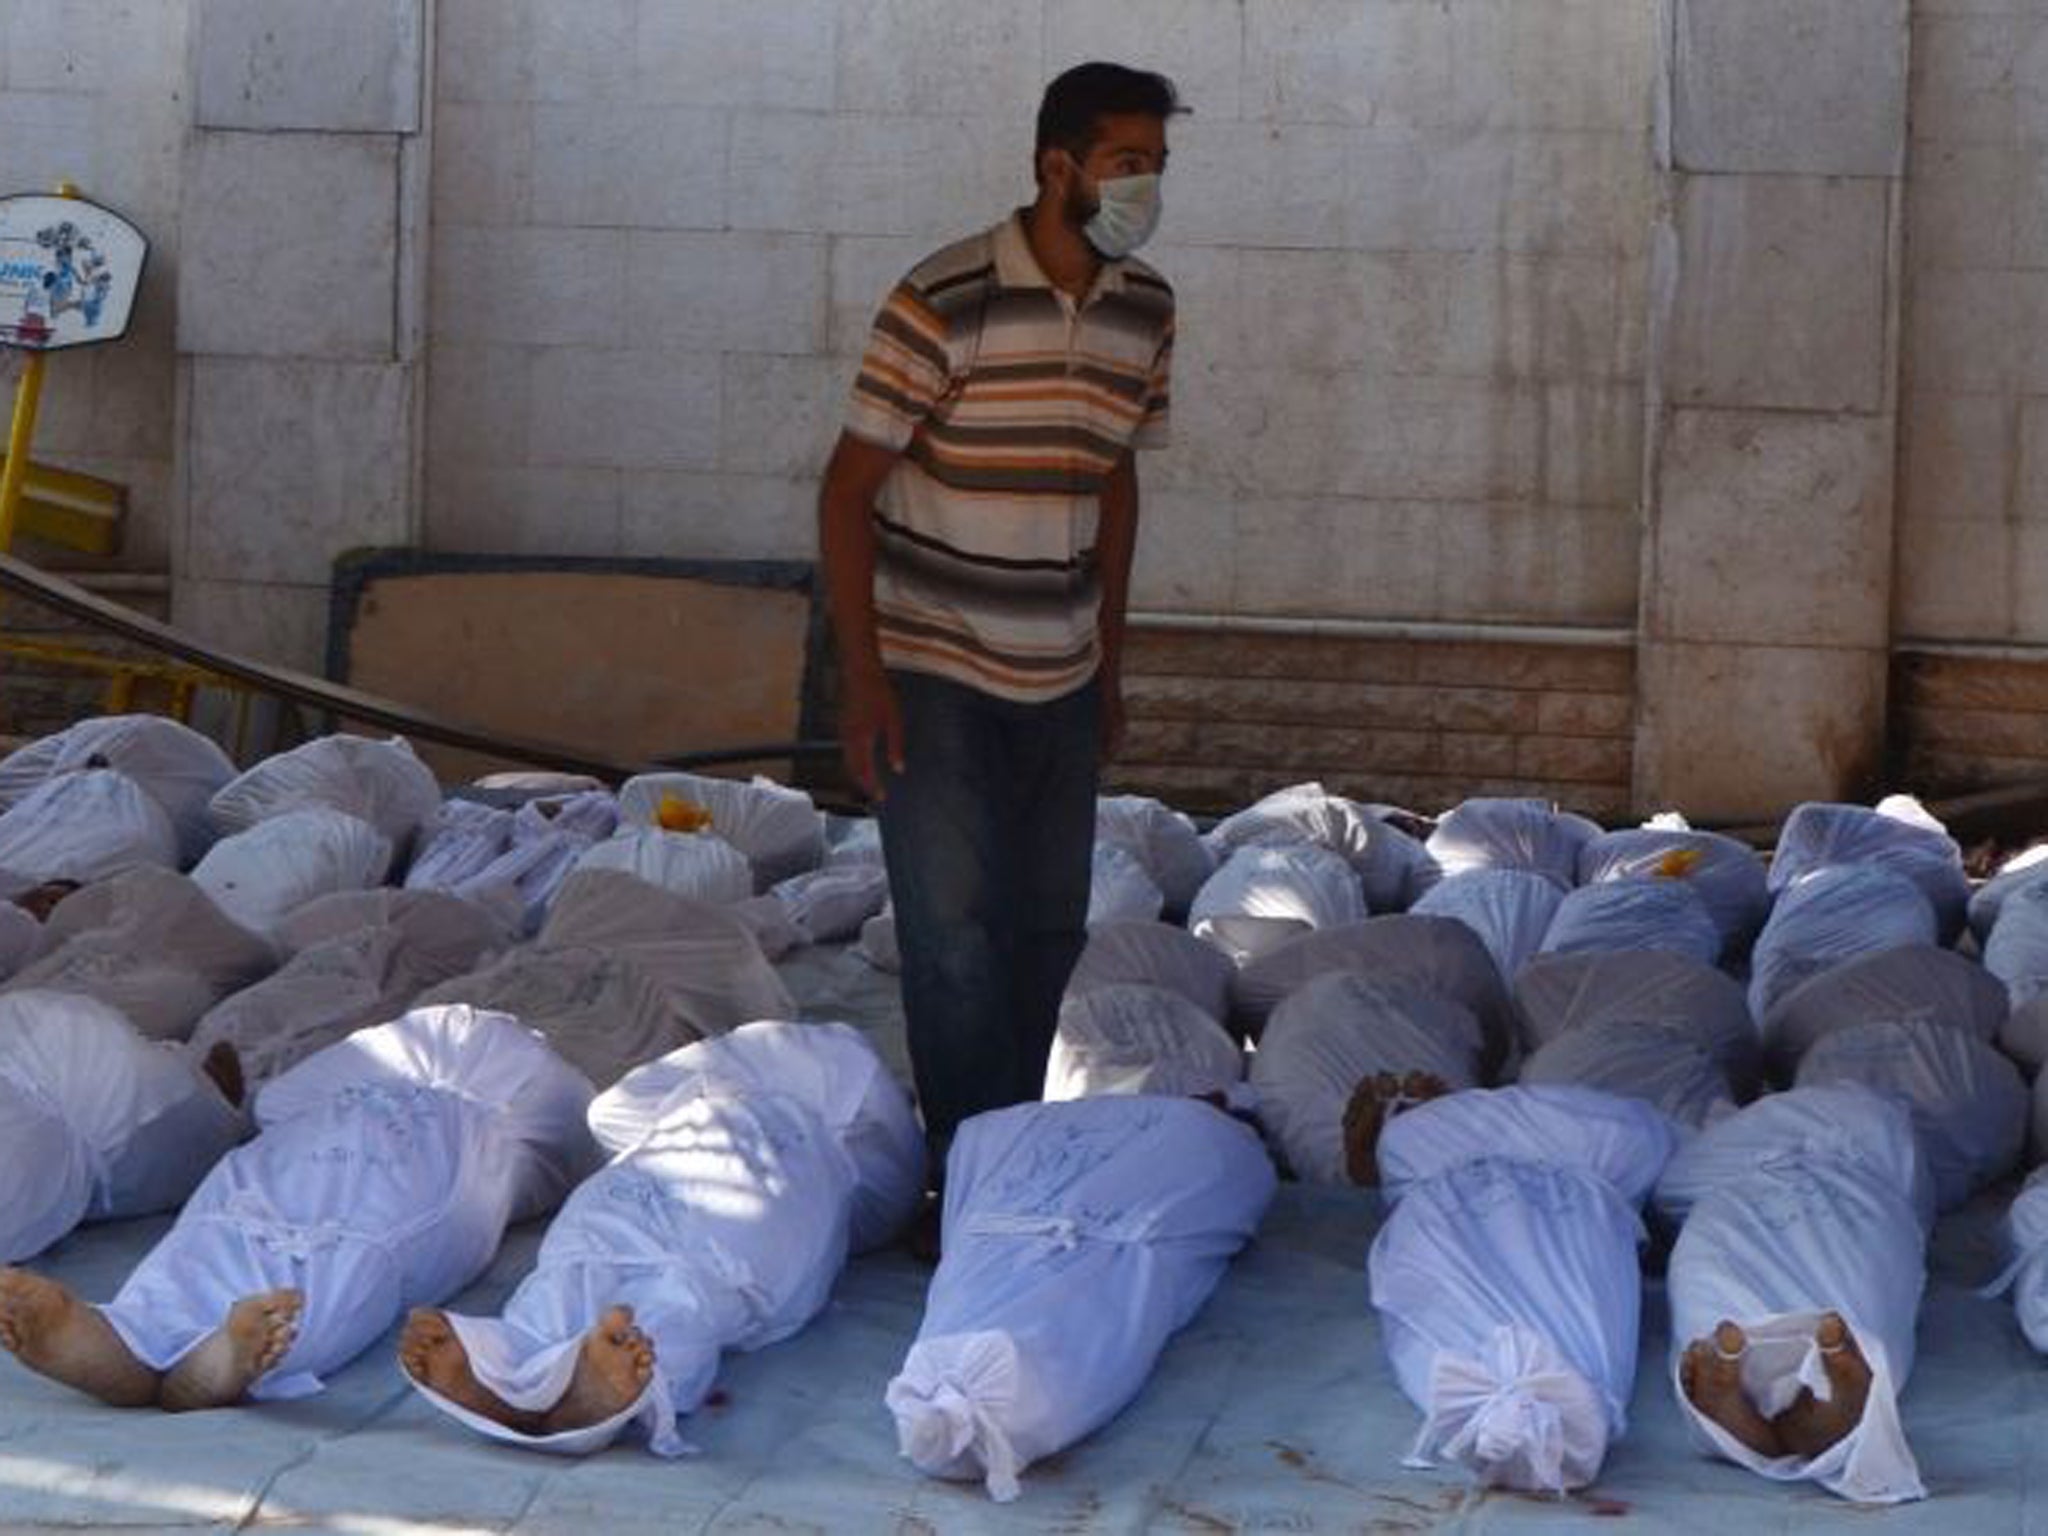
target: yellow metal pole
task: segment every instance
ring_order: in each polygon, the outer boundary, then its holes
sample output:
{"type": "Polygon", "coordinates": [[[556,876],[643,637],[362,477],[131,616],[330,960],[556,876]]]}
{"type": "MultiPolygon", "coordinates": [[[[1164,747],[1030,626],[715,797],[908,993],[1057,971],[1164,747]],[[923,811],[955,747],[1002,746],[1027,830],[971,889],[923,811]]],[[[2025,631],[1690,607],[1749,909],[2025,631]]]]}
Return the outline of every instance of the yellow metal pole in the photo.
{"type": "Polygon", "coordinates": [[[38,350],[28,355],[16,393],[4,469],[0,469],[0,553],[10,552],[29,461],[30,449],[37,418],[46,357],[38,350]]]}

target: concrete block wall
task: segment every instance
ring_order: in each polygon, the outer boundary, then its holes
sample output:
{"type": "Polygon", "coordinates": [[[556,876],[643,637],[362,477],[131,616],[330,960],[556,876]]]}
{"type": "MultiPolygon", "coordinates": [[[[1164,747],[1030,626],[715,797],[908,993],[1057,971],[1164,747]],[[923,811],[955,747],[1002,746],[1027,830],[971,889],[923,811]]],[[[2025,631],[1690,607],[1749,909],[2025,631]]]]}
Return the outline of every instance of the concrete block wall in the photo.
{"type": "Polygon", "coordinates": [[[2038,578],[2048,559],[2048,0],[2009,0],[1964,6],[1949,0],[1916,0],[1907,212],[1906,347],[1903,369],[1896,628],[1914,640],[2048,644],[2048,584],[2038,578]]]}
{"type": "MultiPolygon", "coordinates": [[[[131,493],[127,545],[121,563],[143,570],[164,570],[173,545],[176,351],[174,339],[183,148],[189,120],[188,45],[195,0],[0,0],[0,194],[53,191],[62,179],[132,220],[151,240],[149,266],[126,339],[116,345],[67,353],[49,366],[35,453],[39,459],[121,481],[131,493]]],[[[16,371],[0,358],[0,394],[10,404],[16,371]]],[[[79,558],[38,551],[48,563],[79,558]]]]}
{"type": "Polygon", "coordinates": [[[1031,195],[1031,125],[1044,80],[1073,61],[1107,55],[1170,72],[1195,111],[1176,123],[1159,262],[1180,290],[1179,444],[1144,467],[1148,504],[1135,601],[1155,611],[1625,623],[1634,612],[1643,358],[1642,260],[1654,193],[1648,151],[1655,9],[1639,0],[758,0],[439,0],[434,130],[434,231],[426,534],[437,548],[696,556],[810,554],[815,484],[872,311],[889,284],[934,244],[991,222],[1031,195]]]}
{"type": "Polygon", "coordinates": [[[417,289],[424,284],[424,231],[417,212],[429,7],[425,0],[194,0],[193,128],[184,152],[177,307],[182,522],[173,610],[177,623],[220,645],[317,673],[324,663],[329,572],[335,555],[355,545],[403,543],[414,537],[419,449],[417,289]]]}

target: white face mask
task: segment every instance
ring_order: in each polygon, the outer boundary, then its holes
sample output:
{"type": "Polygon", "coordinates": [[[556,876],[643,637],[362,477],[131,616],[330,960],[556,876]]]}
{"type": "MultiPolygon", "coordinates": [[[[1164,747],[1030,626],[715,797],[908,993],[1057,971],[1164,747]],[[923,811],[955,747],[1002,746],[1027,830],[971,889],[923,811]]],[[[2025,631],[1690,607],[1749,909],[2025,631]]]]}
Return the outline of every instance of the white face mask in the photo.
{"type": "Polygon", "coordinates": [[[1102,180],[1098,183],[1099,207],[1081,231],[1094,249],[1108,260],[1120,259],[1142,246],[1156,230],[1162,212],[1161,177],[1156,174],[1140,174],[1102,180]]]}

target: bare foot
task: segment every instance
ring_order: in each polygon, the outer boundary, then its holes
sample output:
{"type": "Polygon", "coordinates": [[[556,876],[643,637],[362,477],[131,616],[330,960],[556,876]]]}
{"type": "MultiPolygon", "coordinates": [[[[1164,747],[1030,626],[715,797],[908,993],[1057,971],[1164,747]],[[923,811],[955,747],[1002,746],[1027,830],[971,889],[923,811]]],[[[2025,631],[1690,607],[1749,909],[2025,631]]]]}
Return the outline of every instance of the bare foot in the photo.
{"type": "Polygon", "coordinates": [[[1704,1415],[1722,1427],[1753,1452],[1774,1458],[1785,1453],[1772,1422],[1764,1419],[1747,1396],[1741,1382],[1741,1357],[1748,1344],[1740,1326],[1725,1320],[1719,1324],[1711,1338],[1694,1340],[1680,1360],[1680,1382],[1687,1398],[1704,1415]]]}
{"type": "Polygon", "coordinates": [[[460,1338],[441,1310],[422,1308],[413,1310],[399,1341],[398,1354],[402,1367],[414,1379],[459,1406],[525,1434],[539,1433],[541,1415],[513,1408],[476,1379],[460,1338]]]}
{"type": "Polygon", "coordinates": [[[1772,1421],[1789,1453],[1810,1459],[1823,1453],[1854,1429],[1864,1416],[1872,1374],[1855,1338],[1840,1315],[1830,1312],[1816,1325],[1815,1340],[1821,1349],[1823,1367],[1831,1388],[1830,1399],[1824,1403],[1803,1387],[1796,1399],[1772,1421]]]}
{"type": "Polygon", "coordinates": [[[215,1084],[229,1104],[238,1107],[242,1105],[246,1092],[246,1082],[239,1055],[232,1043],[224,1040],[215,1043],[202,1062],[202,1073],[215,1084]]]}
{"type": "Polygon", "coordinates": [[[651,1378],[655,1361],[653,1344],[634,1324],[632,1308],[621,1305],[609,1308],[584,1339],[573,1378],[563,1397],[545,1416],[543,1431],[551,1433],[586,1427],[606,1420],[638,1400],[651,1378]]]}
{"type": "Polygon", "coordinates": [[[159,1376],[135,1358],[103,1315],[59,1283],[22,1269],[0,1268],[0,1343],[31,1370],[118,1407],[145,1406],[158,1400],[159,1376]]]}
{"type": "Polygon", "coordinates": [[[241,1400],[252,1385],[283,1358],[296,1338],[303,1302],[302,1292],[290,1288],[258,1293],[235,1302],[222,1326],[196,1346],[164,1376],[159,1402],[168,1411],[179,1412],[227,1406],[241,1400]]]}
{"type": "Polygon", "coordinates": [[[1407,1108],[1450,1093],[1449,1085],[1432,1074],[1413,1071],[1398,1079],[1393,1073],[1383,1072],[1360,1079],[1347,1106],[1343,1122],[1347,1176],[1356,1185],[1375,1186],[1379,1183],[1376,1146],[1387,1119],[1407,1108]]]}

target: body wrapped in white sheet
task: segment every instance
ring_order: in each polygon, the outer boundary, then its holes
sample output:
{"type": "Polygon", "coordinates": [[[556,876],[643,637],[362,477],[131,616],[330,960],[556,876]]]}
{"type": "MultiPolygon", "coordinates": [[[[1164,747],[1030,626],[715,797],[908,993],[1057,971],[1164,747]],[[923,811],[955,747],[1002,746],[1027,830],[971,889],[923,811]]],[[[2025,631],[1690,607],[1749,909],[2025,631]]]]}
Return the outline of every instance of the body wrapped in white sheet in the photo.
{"type": "Polygon", "coordinates": [[[736,904],[754,895],[752,871],[743,853],[714,833],[676,833],[628,824],[608,839],[590,845],[577,856],[573,868],[578,872],[604,870],[625,873],[675,895],[716,904],[736,904]]]}
{"type": "Polygon", "coordinates": [[[253,932],[268,935],[299,906],[336,893],[365,890],[380,885],[391,868],[393,845],[378,829],[357,816],[318,806],[283,812],[219,840],[192,871],[192,879],[234,921],[253,932]]]}
{"type": "Polygon", "coordinates": [[[1343,1118],[1359,1082],[1383,1072],[1402,1078],[1412,1071],[1434,1076],[1455,1091],[1478,1084],[1486,1039],[1473,1013],[1455,1000],[1397,979],[1334,971],[1305,984],[1274,1010],[1251,1061],[1250,1076],[1261,1124],[1298,1178],[1321,1183],[1349,1182],[1343,1118]]]}
{"type": "Polygon", "coordinates": [[[1672,1129],[1648,1104],[1580,1088],[1549,1086],[1460,1093],[1426,1103],[1393,1118],[1381,1134],[1379,1156],[1384,1190],[1393,1205],[1368,1259],[1373,1298],[1396,1377],[1425,1420],[1408,1458],[1412,1464],[1457,1463],[1485,1484],[1558,1494],[1593,1481],[1610,1442],[1624,1432],[1636,1365],[1641,1299],[1637,1250],[1644,1236],[1639,1208],[1675,1144],[1672,1129]]]}
{"type": "Polygon", "coordinates": [[[1421,843],[1375,815],[1369,807],[1327,792],[1321,784],[1312,782],[1282,788],[1218,823],[1203,840],[1219,864],[1243,847],[1309,844],[1343,856],[1358,876],[1368,910],[1379,913],[1402,911],[1437,879],[1438,870],[1421,843]]]}
{"type": "Polygon", "coordinates": [[[1379,917],[1305,936],[1243,967],[1231,982],[1232,1009],[1239,1023],[1256,1036],[1275,1007],[1301,985],[1330,970],[1344,970],[1411,983],[1460,1002],[1478,1018],[1488,1037],[1489,1064],[1508,1053],[1513,1021],[1508,995],[1492,958],[1473,930],[1455,919],[1406,913],[1379,917]]]}
{"type": "Polygon", "coordinates": [[[43,931],[41,923],[26,910],[5,900],[0,900],[0,982],[5,982],[36,953],[41,944],[43,931]]]}
{"type": "Polygon", "coordinates": [[[1640,1100],[1652,1105],[1683,1133],[1695,1132],[1735,1111],[1738,1105],[1726,1070],[1707,1043],[1683,1024],[1606,1019],[1560,1033],[1522,1062],[1516,1081],[1523,1084],[1571,1084],[1640,1100]]]}
{"type": "Polygon", "coordinates": [[[270,1079],[355,1030],[399,1017],[427,987],[469,971],[508,940],[496,917],[469,901],[437,891],[380,889],[327,896],[301,907],[277,932],[278,940],[295,951],[280,970],[212,1007],[194,1029],[190,1048],[199,1056],[222,1041],[235,1047],[246,1080],[253,1085],[270,1079]]]}
{"type": "Polygon", "coordinates": [[[381,831],[401,859],[409,856],[416,833],[437,810],[442,798],[436,779],[402,737],[382,741],[344,733],[323,737],[263,760],[220,788],[208,806],[214,824],[222,833],[233,833],[289,811],[322,806],[357,817],[381,831]]]}
{"type": "Polygon", "coordinates": [[[1601,827],[1586,818],[1558,811],[1540,799],[1470,798],[1442,816],[1425,847],[1446,877],[1471,869],[1519,869],[1546,875],[1562,890],[1575,884],[1580,849],[1601,833],[1601,827]]]}
{"type": "Polygon", "coordinates": [[[1198,890],[1215,868],[1215,857],[1188,817],[1153,798],[1132,795],[1098,797],[1095,835],[1097,846],[1116,846],[1136,859],[1162,893],[1167,912],[1184,913],[1198,890]]]}
{"type": "Polygon", "coordinates": [[[1774,892],[1789,889],[1823,868],[1858,866],[1886,869],[1910,880],[1928,900],[1936,915],[1944,943],[1953,942],[1964,926],[1971,893],[1958,845],[1935,818],[1910,796],[1890,796],[1873,809],[1858,805],[1812,802],[1797,807],[1783,824],[1768,872],[1768,884],[1774,892]]]}
{"type": "Polygon", "coordinates": [[[1922,1154],[1934,1183],[1939,1209],[1954,1209],[1982,1186],[2012,1168],[2025,1146],[2030,1100],[2026,1085],[2014,1065],[1979,1036],[1937,1021],[1877,1014],[1827,1033],[1805,1053],[1795,1081],[1801,1086],[1856,1084],[1901,1102],[1910,1111],[1922,1154]]]}
{"type": "Polygon", "coordinates": [[[1559,903],[1539,949],[1544,953],[1610,952],[1670,950],[1710,966],[1719,962],[1723,945],[1721,929],[1695,890],[1684,881],[1648,878],[1607,881],[1574,889],[1559,903]]]}
{"type": "Polygon", "coordinates": [[[1925,1280],[1925,1239],[1932,1212],[1932,1192],[1905,1107],[1857,1087],[1839,1087],[1772,1094],[1695,1138],[1673,1158],[1657,1191],[1658,1209],[1685,1222],[1667,1268],[1673,1332],[1668,1377],[1682,1413],[1701,1447],[1774,1480],[1810,1479],[1851,1500],[1886,1504],[1925,1495],[1898,1413],[1897,1399],[1912,1371],[1916,1317],[1925,1280]],[[1826,1312],[1838,1312],[1853,1332],[1873,1375],[1864,1417],[1848,1435],[1817,1457],[1766,1457],[1749,1448],[1693,1407],[1679,1381],[1683,1350],[1727,1320],[1742,1326],[1749,1341],[1743,1367],[1744,1392],[1766,1418],[1784,1409],[1804,1384],[1826,1386],[1813,1330],[1826,1312]]]}
{"type": "Polygon", "coordinates": [[[903,1454],[922,1471],[940,1477],[981,1480],[999,1502],[1016,1498],[1023,1470],[1102,1426],[1141,1390],[1167,1340],[1201,1309],[1233,1256],[1253,1234],[1277,1186],[1272,1166],[1254,1131],[1209,1105],[1186,1099],[1110,1097],[1013,1107],[973,1117],[961,1126],[952,1146],[944,1210],[944,1257],[932,1279],[920,1332],[885,1395],[903,1454]]]}
{"type": "Polygon", "coordinates": [[[721,1351],[756,1349],[796,1333],[822,1309],[849,1253],[884,1242],[911,1214],[923,1191],[923,1141],[907,1096],[859,1032],[845,1025],[759,1022],[682,1049],[635,1071],[591,1105],[590,1122],[612,1160],[573,1192],[549,1228],[533,1269],[496,1318],[450,1314],[478,1380],[514,1407],[541,1410],[560,1400],[573,1374],[581,1339],[610,1305],[627,1305],[655,1348],[656,1371],[640,1398],[599,1424],[546,1436],[527,1436],[463,1409],[414,1382],[436,1407],[491,1438],[535,1449],[579,1455],[599,1448],[634,1424],[660,1455],[683,1451],[675,1420],[695,1410],[713,1385],[721,1351]]]}
{"type": "Polygon", "coordinates": [[[807,792],[758,776],[747,782],[674,771],[633,777],[622,786],[617,800],[621,828],[658,828],[661,805],[669,796],[709,813],[709,830],[738,850],[750,865],[752,890],[744,894],[764,893],[782,880],[818,867],[824,851],[824,821],[807,792]]]}
{"type": "Polygon", "coordinates": [[[1462,922],[1482,940],[1502,979],[1511,981],[1525,963],[1540,950],[1566,892],[1549,876],[1521,869],[1479,867],[1449,875],[1418,899],[1412,909],[1414,915],[1445,917],[1462,922]]]}
{"type": "Polygon", "coordinates": [[[597,1160],[585,1119],[591,1087],[515,1019],[458,1007],[418,1010],[330,1047],[266,1086],[255,1103],[260,1135],[221,1160],[103,1312],[139,1360],[166,1370],[222,1323],[237,1298],[281,1287],[296,1287],[306,1298],[296,1340],[282,1360],[250,1389],[255,1399],[301,1397],[383,1334],[409,1307],[442,1301],[475,1278],[495,1254],[506,1224],[546,1212],[597,1160]]]}
{"type": "Polygon", "coordinates": [[[1611,1024],[1645,1024],[1676,1027],[1698,1043],[1721,1066],[1738,1098],[1752,1094],[1761,1072],[1761,1042],[1741,985],[1722,972],[1670,951],[1642,951],[1540,956],[1515,979],[1513,995],[1522,1041],[1536,1051],[1573,1030],[1611,1024]]]}
{"type": "Polygon", "coordinates": [[[1180,928],[1156,922],[1106,923],[1089,928],[1087,942],[1066,987],[1069,998],[1099,987],[1130,984],[1154,986],[1176,992],[1219,1023],[1228,1017],[1232,979],[1237,972],[1226,955],[1180,928]]]}
{"type": "Polygon", "coordinates": [[[0,1263],[14,1263],[40,1252],[85,1220],[130,1217],[171,1209],[182,1203],[210,1167],[245,1133],[246,1121],[182,1051],[146,1040],[116,1011],[85,997],[29,990],[0,996],[0,1213],[0,1263]]]}
{"type": "Polygon", "coordinates": [[[1938,937],[1937,916],[1918,886],[1905,876],[1871,865],[1839,865],[1822,868],[1782,890],[1753,951],[1749,992],[1750,1011],[1769,1036],[1771,1015],[1779,1003],[1812,977],[1854,958],[1892,948],[1934,945],[1938,937]]]}
{"type": "Polygon", "coordinates": [[[1092,988],[1063,1000],[1047,1067],[1043,1098],[1048,1102],[1107,1094],[1176,1096],[1229,1095],[1244,1079],[1244,1058],[1238,1045],[1217,1020],[1178,993],[1159,986],[1124,984],[1092,988]]]}
{"type": "Polygon", "coordinates": [[[2038,1353],[2048,1354],[2048,1167],[2037,1167],[2027,1178],[2008,1211],[2002,1231],[2007,1266],[2003,1274],[1985,1289],[1987,1294],[2011,1293],[2016,1318],[2031,1347],[2038,1353]]]}
{"type": "Polygon", "coordinates": [[[214,741],[166,717],[144,714],[94,717],[25,745],[0,762],[0,809],[17,803],[35,787],[54,777],[97,766],[112,768],[143,787],[167,813],[178,834],[180,866],[195,862],[214,838],[207,806],[212,796],[236,775],[232,762],[214,741]]]}
{"type": "Polygon", "coordinates": [[[1577,878],[1582,887],[1617,880],[1649,878],[1676,880],[1698,894],[1721,933],[1724,949],[1736,954],[1747,948],[1767,916],[1771,902],[1764,863],[1750,846],[1719,834],[1655,825],[1607,832],[1583,845],[1579,851],[1577,878]]]}
{"type": "Polygon", "coordinates": [[[55,880],[88,885],[142,865],[175,870],[179,862],[179,840],[170,816],[141,786],[116,771],[99,769],[61,775],[42,782],[0,815],[0,901],[55,880]]]}
{"type": "Polygon", "coordinates": [[[74,892],[61,901],[44,925],[40,952],[6,983],[6,991],[32,988],[78,993],[107,1003],[150,1039],[185,1039],[205,1012],[227,996],[272,971],[277,958],[269,942],[232,922],[190,878],[168,870],[144,867],[74,892]]]}
{"type": "Polygon", "coordinates": [[[1165,896],[1142,863],[1128,851],[1114,844],[1097,843],[1092,852],[1090,893],[1086,921],[1090,926],[1110,922],[1151,921],[1159,919],[1165,907],[1165,896]]]}
{"type": "Polygon", "coordinates": [[[1196,937],[1214,944],[1241,965],[1303,934],[1356,922],[1367,914],[1357,875],[1341,856],[1311,843],[1244,846],[1229,855],[1199,891],[1189,909],[1188,928],[1196,937]]]}

